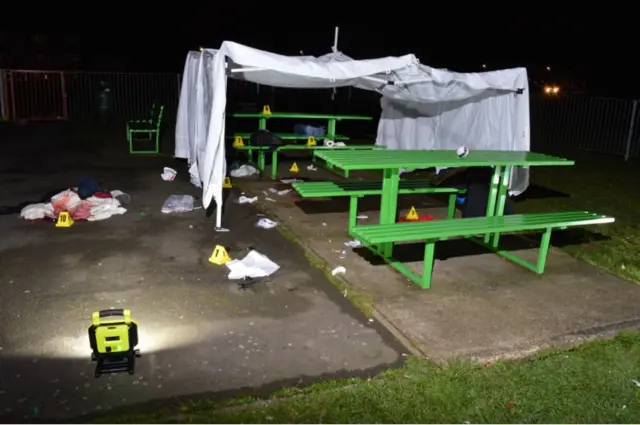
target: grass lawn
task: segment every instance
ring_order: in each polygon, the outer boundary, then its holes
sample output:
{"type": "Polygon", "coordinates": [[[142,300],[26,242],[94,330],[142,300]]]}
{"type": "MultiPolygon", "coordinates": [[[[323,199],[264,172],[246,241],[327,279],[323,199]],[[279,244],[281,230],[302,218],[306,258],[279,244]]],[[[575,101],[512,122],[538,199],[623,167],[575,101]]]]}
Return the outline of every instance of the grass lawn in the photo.
{"type": "MultiPolygon", "coordinates": [[[[517,203],[517,212],[534,212],[572,210],[586,210],[613,216],[617,219],[613,224],[598,226],[591,226],[582,240],[575,240],[562,248],[574,257],[610,271],[628,279],[640,282],[640,182],[639,161],[623,162],[621,158],[584,153],[577,155],[573,153],[565,156],[577,160],[574,167],[541,167],[532,169],[532,185],[546,188],[561,192],[570,196],[527,199],[517,203]]],[[[532,187],[532,194],[537,191],[532,187]]]]}
{"type": "MultiPolygon", "coordinates": [[[[461,362],[440,368],[422,359],[409,359],[404,368],[390,371],[368,380],[329,381],[304,389],[288,389],[276,394],[266,403],[246,404],[248,399],[219,403],[209,400],[198,400],[151,412],[132,412],[100,418],[100,422],[117,423],[147,422],[306,423],[630,423],[640,423],[640,389],[634,380],[640,380],[640,333],[623,332],[613,340],[588,343],[574,349],[546,351],[524,361],[497,363],[481,366],[461,362]]],[[[639,164],[624,164],[620,159],[582,154],[568,156],[577,159],[576,167],[541,168],[532,170],[532,188],[529,198],[517,203],[518,212],[582,209],[615,216],[616,223],[595,228],[593,233],[584,233],[581,241],[573,241],[561,248],[578,258],[609,270],[626,278],[640,282],[640,234],[637,222],[640,217],[640,173],[636,171],[639,164]],[[562,192],[571,196],[535,197],[543,191],[535,186],[562,192]]]]}

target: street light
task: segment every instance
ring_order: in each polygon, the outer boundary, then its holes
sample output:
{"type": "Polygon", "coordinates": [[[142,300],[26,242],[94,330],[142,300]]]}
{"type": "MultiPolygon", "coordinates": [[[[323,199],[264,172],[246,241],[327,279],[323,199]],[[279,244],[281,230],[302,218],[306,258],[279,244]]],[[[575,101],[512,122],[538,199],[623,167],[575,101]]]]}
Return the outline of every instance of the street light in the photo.
{"type": "Polygon", "coordinates": [[[558,95],[560,91],[560,90],[559,86],[555,85],[553,86],[549,85],[545,85],[547,86],[544,86],[544,93],[548,95],[558,95]]]}

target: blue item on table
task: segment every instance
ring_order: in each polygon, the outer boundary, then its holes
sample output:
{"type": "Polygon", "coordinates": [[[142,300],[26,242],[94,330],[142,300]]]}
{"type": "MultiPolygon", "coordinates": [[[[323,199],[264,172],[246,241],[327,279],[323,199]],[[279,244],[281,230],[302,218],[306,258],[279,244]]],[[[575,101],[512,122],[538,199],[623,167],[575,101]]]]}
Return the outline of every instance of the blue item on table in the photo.
{"type": "Polygon", "coordinates": [[[294,125],[294,133],[310,137],[320,137],[324,136],[326,132],[326,128],[322,126],[315,126],[307,124],[299,123],[294,125]]]}

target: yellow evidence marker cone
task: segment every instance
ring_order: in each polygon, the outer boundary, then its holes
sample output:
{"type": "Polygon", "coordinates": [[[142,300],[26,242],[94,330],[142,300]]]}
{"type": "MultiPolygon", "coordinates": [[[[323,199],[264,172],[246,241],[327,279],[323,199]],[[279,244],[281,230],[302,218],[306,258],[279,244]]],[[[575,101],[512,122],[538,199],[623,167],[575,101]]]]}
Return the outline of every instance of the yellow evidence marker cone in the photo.
{"type": "Polygon", "coordinates": [[[210,262],[217,265],[223,265],[231,260],[231,259],[227,251],[224,247],[220,245],[216,245],[209,259],[209,263],[210,262]]]}
{"type": "Polygon", "coordinates": [[[264,105],[263,107],[262,114],[265,115],[270,115],[271,113],[270,106],[268,105],[264,105]]]}
{"type": "Polygon", "coordinates": [[[312,136],[310,136],[307,141],[307,146],[309,147],[316,146],[316,142],[314,137],[312,136]]]}
{"type": "Polygon", "coordinates": [[[71,227],[74,223],[69,214],[67,211],[64,211],[59,214],[56,224],[56,227],[66,228],[71,227]]]}
{"type": "Polygon", "coordinates": [[[244,139],[240,136],[236,136],[233,143],[232,147],[234,148],[243,147],[245,146],[243,140],[244,139]]]}
{"type": "Polygon", "coordinates": [[[299,171],[299,169],[296,162],[294,162],[289,171],[293,173],[298,173],[299,171]]]}
{"type": "Polygon", "coordinates": [[[406,220],[411,221],[415,221],[419,220],[419,216],[415,208],[415,207],[412,206],[410,210],[406,216],[406,220]]]}
{"type": "Polygon", "coordinates": [[[223,184],[223,188],[226,189],[232,188],[233,186],[229,177],[225,177],[223,184]]]}

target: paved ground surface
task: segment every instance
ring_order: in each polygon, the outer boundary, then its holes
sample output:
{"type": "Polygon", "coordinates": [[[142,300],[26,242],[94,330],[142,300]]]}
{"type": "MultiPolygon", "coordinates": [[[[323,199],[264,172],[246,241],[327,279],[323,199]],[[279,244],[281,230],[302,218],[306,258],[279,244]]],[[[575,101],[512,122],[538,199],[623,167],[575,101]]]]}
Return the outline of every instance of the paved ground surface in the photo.
{"type": "MultiPolygon", "coordinates": [[[[260,195],[259,201],[292,230],[308,248],[326,260],[328,267],[345,266],[347,282],[373,298],[376,311],[387,319],[391,326],[403,334],[430,358],[440,361],[461,357],[485,361],[500,357],[519,357],[543,347],[571,344],[593,337],[605,335],[623,328],[637,328],[640,323],[640,287],[576,260],[555,248],[550,254],[545,275],[539,276],[480,248],[471,242],[462,240],[442,242],[437,245],[437,263],[431,290],[423,291],[389,267],[372,258],[364,249],[346,249],[348,198],[302,200],[293,193],[282,196],[269,195],[276,202],[264,202],[270,188],[285,189],[287,185],[249,178],[238,184],[247,191],[260,195]]],[[[440,201],[424,196],[403,196],[399,206],[406,213],[413,204],[422,213],[443,217],[447,214],[440,201]]],[[[399,260],[421,272],[424,244],[411,244],[396,248],[394,252],[399,260]]],[[[506,248],[532,260],[537,256],[537,245],[519,237],[502,237],[506,248]]],[[[325,170],[308,171],[304,162],[298,161],[301,171],[296,177],[288,172],[290,162],[281,164],[280,176],[314,180],[336,178],[325,170]]],[[[369,216],[360,223],[374,223],[378,221],[379,197],[369,197],[360,202],[360,213],[369,216]]],[[[556,243],[571,243],[570,233],[557,232],[556,243]]],[[[363,179],[365,175],[356,173],[351,177],[363,179]]]]}
{"type": "Polygon", "coordinates": [[[368,373],[402,360],[397,343],[382,326],[356,311],[317,270],[308,264],[302,251],[274,230],[255,229],[257,214],[252,206],[235,204],[232,192],[224,218],[230,233],[214,233],[212,221],[202,211],[168,216],[159,211],[166,196],[176,193],[199,194],[186,180],[185,166],[178,163],[179,181],[163,182],[159,173],[168,160],[111,155],[97,142],[65,138],[65,132],[53,131],[43,138],[36,132],[28,139],[3,139],[3,154],[0,160],[0,205],[17,205],[26,201],[38,201],[43,194],[71,186],[84,176],[96,178],[111,189],[122,189],[134,199],[127,214],[101,222],[76,224],[69,229],[57,229],[47,222],[24,222],[14,215],[0,215],[0,421],[59,420],[85,414],[103,413],[109,409],[181,396],[209,393],[235,394],[247,388],[271,388],[324,376],[368,373]],[[142,355],[135,376],[122,375],[94,378],[87,335],[91,312],[110,307],[130,307],[139,324],[142,355]],[[232,257],[242,257],[252,246],[282,266],[278,273],[244,291],[226,278],[226,268],[208,264],[207,259],[216,243],[230,247],[232,257]]]}

